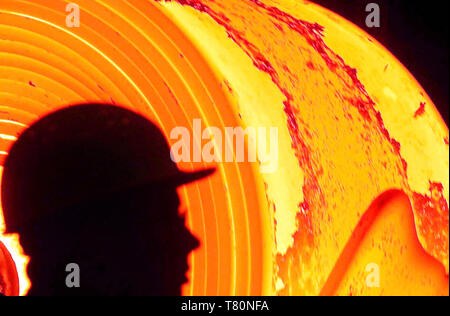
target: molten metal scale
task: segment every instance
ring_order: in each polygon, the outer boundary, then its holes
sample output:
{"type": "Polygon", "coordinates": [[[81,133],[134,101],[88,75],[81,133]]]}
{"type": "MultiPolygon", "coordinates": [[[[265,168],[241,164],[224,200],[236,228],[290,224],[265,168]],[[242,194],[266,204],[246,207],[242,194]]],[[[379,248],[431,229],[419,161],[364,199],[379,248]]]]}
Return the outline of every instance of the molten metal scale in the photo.
{"type": "MultiPolygon", "coordinates": [[[[425,92],[403,66],[383,47],[349,22],[314,4],[290,0],[229,0],[225,1],[199,0],[149,1],[133,0],[102,5],[99,1],[78,1],[90,12],[98,14],[97,18],[85,17],[86,28],[65,30],[59,3],[35,0],[25,7],[22,1],[1,2],[0,49],[6,68],[3,73],[9,84],[0,85],[0,103],[11,104],[0,118],[15,124],[0,125],[0,133],[7,137],[0,142],[0,157],[6,153],[11,139],[36,116],[44,115],[48,109],[61,106],[60,100],[75,103],[98,97],[107,102],[120,103],[146,113],[155,110],[167,134],[174,125],[186,126],[196,118],[205,116],[211,126],[280,126],[280,155],[285,171],[264,178],[247,165],[222,164],[221,178],[201,188],[202,202],[197,187],[187,188],[185,196],[191,209],[209,210],[192,214],[192,229],[216,254],[205,247],[194,254],[192,280],[184,293],[193,295],[304,294],[363,294],[364,286],[350,277],[366,264],[350,265],[349,252],[353,261],[372,256],[381,260],[380,254],[369,252],[364,258],[365,241],[374,237],[389,212],[381,211],[364,230],[354,227],[365,218],[364,211],[383,191],[399,187],[407,194],[414,207],[421,245],[448,269],[448,130],[425,92]],[[315,251],[311,254],[306,251],[305,242],[311,241],[315,251]],[[278,278],[280,286],[272,292],[272,282],[278,278]],[[48,47],[54,47],[55,56],[47,56],[48,47]],[[64,86],[60,85],[62,71],[66,74],[64,86]],[[167,114],[167,108],[183,109],[167,114]],[[223,195],[224,187],[228,188],[229,197],[223,195]],[[42,69],[42,62],[52,66],[42,69]]],[[[396,258],[388,263],[389,272],[395,271],[397,261],[412,278],[418,270],[406,260],[416,260],[427,268],[427,257],[411,234],[413,225],[387,231],[398,243],[383,248],[391,255],[399,244],[409,244],[416,250],[413,256],[396,258]]],[[[3,283],[11,282],[10,294],[17,284],[11,258],[2,250],[3,283]]],[[[441,282],[448,284],[448,276],[428,287],[442,293],[441,282]]],[[[424,291],[425,286],[404,288],[407,293],[424,291]]],[[[395,213],[407,214],[410,206],[404,203],[395,213]]],[[[26,281],[25,266],[17,263],[19,274],[26,281]]],[[[387,287],[394,292],[397,284],[408,284],[397,280],[387,287]]],[[[15,259],[21,257],[19,249],[10,247],[15,259]]],[[[432,276],[441,275],[438,268],[432,276]]]]}

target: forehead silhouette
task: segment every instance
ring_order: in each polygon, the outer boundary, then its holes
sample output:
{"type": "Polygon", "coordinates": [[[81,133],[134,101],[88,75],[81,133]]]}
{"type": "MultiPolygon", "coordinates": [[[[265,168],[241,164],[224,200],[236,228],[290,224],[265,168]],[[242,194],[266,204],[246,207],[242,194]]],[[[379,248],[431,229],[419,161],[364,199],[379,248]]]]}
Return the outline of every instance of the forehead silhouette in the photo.
{"type": "Polygon", "coordinates": [[[2,184],[2,203],[8,231],[16,231],[18,226],[36,217],[60,208],[66,207],[83,200],[95,198],[104,194],[152,182],[175,179],[174,186],[189,182],[207,175],[208,171],[192,174],[182,173],[170,159],[170,149],[164,136],[158,127],[145,118],[129,110],[117,106],[98,104],[88,104],[68,107],[50,114],[36,122],[23,133],[12,147],[5,162],[2,184]]]}

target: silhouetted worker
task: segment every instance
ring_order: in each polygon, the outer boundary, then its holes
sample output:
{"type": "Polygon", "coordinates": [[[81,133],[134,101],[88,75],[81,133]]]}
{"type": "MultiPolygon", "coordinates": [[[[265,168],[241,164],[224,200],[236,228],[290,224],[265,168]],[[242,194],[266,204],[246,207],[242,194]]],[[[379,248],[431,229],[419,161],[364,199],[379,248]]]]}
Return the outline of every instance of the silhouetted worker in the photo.
{"type": "Polygon", "coordinates": [[[185,228],[185,220],[178,215],[179,200],[176,190],[178,186],[198,180],[212,174],[214,170],[205,170],[193,173],[181,172],[170,158],[170,149],[164,136],[156,126],[143,117],[125,109],[110,105],[90,104],[69,107],[55,112],[39,120],[25,131],[12,147],[5,163],[2,184],[2,201],[7,229],[7,233],[19,233],[22,246],[31,259],[28,269],[28,274],[32,282],[31,295],[181,295],[181,285],[187,281],[185,274],[188,270],[187,257],[190,252],[199,246],[199,241],[185,228]],[[67,266],[74,263],[80,267],[80,287],[68,287],[66,282],[69,274],[77,270],[66,271],[67,266]]]}

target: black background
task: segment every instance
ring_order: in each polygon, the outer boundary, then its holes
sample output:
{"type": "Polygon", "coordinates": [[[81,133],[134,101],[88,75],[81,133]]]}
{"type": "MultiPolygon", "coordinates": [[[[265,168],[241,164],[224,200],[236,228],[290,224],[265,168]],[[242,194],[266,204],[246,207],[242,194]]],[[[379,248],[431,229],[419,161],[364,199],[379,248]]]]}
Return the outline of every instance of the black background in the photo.
{"type": "Polygon", "coordinates": [[[438,108],[448,125],[449,121],[449,63],[448,24],[450,20],[450,9],[446,8],[447,1],[430,0],[432,1],[402,0],[314,0],[312,1],[335,12],[354,23],[373,36],[386,47],[403,63],[419,82],[438,108]],[[368,13],[365,12],[366,5],[370,3],[377,3],[381,10],[381,28],[368,28],[365,23],[368,13]]]}

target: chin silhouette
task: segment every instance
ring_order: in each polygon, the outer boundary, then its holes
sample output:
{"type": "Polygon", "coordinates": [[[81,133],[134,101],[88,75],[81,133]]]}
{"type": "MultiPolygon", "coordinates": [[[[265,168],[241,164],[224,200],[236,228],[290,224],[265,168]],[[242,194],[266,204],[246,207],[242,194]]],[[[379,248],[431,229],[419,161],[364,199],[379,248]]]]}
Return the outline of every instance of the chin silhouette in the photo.
{"type": "Polygon", "coordinates": [[[181,286],[187,282],[188,255],[201,244],[186,227],[184,217],[179,215],[179,198],[176,190],[181,185],[198,180],[212,174],[214,170],[206,170],[190,173],[180,171],[170,159],[170,149],[164,136],[155,125],[140,115],[120,107],[102,104],[75,105],[55,112],[39,120],[26,130],[13,145],[5,162],[2,185],[2,201],[7,233],[18,233],[23,250],[31,257],[28,272],[32,285],[29,295],[36,296],[175,296],[181,294],[181,286]],[[69,273],[66,268],[74,263],[79,269],[79,284],[69,287],[67,281],[69,273]]]}

